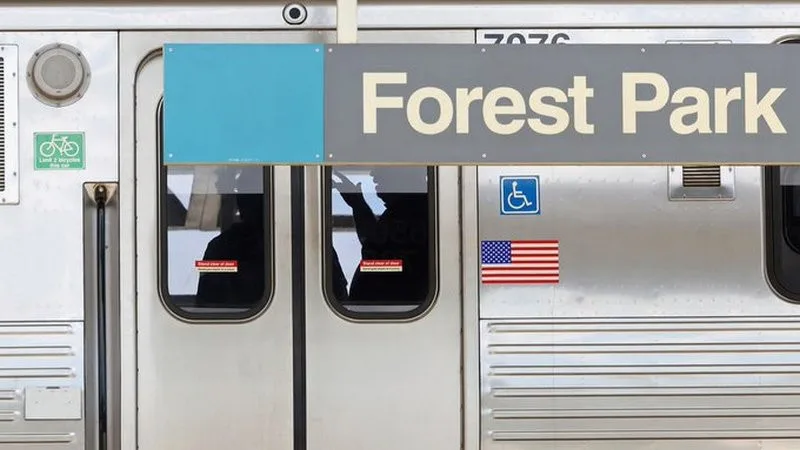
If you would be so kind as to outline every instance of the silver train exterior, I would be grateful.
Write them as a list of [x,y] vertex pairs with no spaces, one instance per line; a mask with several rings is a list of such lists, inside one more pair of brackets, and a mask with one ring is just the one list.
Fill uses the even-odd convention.
[[[270,200],[264,228],[267,279],[263,301],[239,310],[191,307],[179,285],[197,283],[193,262],[219,230],[219,216],[237,176],[219,168],[165,169],[161,164],[162,44],[182,42],[336,42],[336,7],[331,2],[285,8],[284,3],[50,3],[0,4],[0,56],[2,85],[0,167],[0,447],[12,449],[216,450],[221,448],[287,450],[513,450],[549,448],[563,450],[792,450],[800,447],[800,252],[794,244],[795,211],[791,172],[751,167],[439,167],[429,186],[432,268],[425,301],[414,307],[344,308],[332,301],[324,281],[332,265],[325,246],[352,238],[352,219],[339,214],[326,171],[315,167],[274,167],[252,188]],[[800,35],[800,3],[462,3],[410,4],[383,2],[358,5],[359,42],[501,44],[512,43],[780,43]],[[558,240],[558,283],[529,286],[481,283],[481,240]],[[500,215],[499,175],[538,175],[542,214],[522,217]],[[176,224],[167,219],[168,200],[178,198],[186,218]],[[93,190],[99,185],[112,189],[103,218]],[[106,340],[98,339],[98,311],[104,311]],[[213,111],[216,85],[200,93]]]

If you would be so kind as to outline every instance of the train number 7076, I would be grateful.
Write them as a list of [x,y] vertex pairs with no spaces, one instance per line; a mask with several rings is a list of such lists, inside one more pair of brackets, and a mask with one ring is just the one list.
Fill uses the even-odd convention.
[[482,44],[563,44],[570,40],[570,36],[566,33],[560,32],[556,33],[552,33],[533,31],[515,30],[511,31],[493,30],[488,30],[483,32],[478,33],[478,43]]

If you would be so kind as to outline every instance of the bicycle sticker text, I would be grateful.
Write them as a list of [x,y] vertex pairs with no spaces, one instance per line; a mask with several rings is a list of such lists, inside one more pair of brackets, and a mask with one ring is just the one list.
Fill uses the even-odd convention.
[[539,176],[500,176],[501,203],[501,215],[539,215],[541,211],[540,207]]
[[76,170],[85,169],[85,137],[83,132],[44,132],[42,133],[34,133],[34,152],[35,156],[34,169],[39,170],[51,170],[55,169]]

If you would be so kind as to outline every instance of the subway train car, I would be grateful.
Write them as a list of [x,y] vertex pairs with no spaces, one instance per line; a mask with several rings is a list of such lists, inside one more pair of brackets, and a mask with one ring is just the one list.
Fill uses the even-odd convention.
[[[0,433],[0,448],[28,450],[689,450],[795,450],[800,445],[800,174],[787,167],[733,166],[463,166],[355,167],[207,165],[173,166],[164,163],[164,45],[172,43],[337,43],[337,5],[333,2],[31,2],[0,2]],[[789,45],[800,40],[800,2],[469,2],[409,3],[385,1],[357,5],[358,42],[559,45],[592,43],[739,44]],[[214,112],[226,84],[239,82],[235,71],[197,92]],[[236,112],[219,111],[219,121],[237,121]]]

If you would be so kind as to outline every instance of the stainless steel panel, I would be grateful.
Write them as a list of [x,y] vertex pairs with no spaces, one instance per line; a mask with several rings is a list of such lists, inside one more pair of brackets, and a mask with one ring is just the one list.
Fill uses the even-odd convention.
[[[677,21],[672,25],[691,28],[649,28],[644,16],[633,18],[629,28],[608,30],[599,24],[590,25],[591,28],[580,28],[569,23],[569,19],[565,18],[564,28],[557,28],[557,24],[549,24],[545,27],[535,29],[535,24],[540,22],[532,22],[525,29],[511,28],[504,30],[505,34],[520,33],[526,36],[526,42],[531,45],[536,45],[538,37],[527,37],[528,31],[538,34],[546,34],[549,43],[556,34],[567,35],[558,39],[565,45],[587,43],[618,43],[622,44],[655,43],[683,44],[690,43],[733,43],[752,42],[769,43],[774,42],[785,36],[800,34],[800,29],[787,26],[790,22],[774,24],[783,28],[759,28],[754,23],[748,28],[733,28],[736,18],[728,15],[729,21],[720,23],[718,28],[709,28],[693,22],[689,16],[700,12],[703,8],[698,5],[685,4],[675,7],[681,9],[686,15],[682,21]],[[485,37],[489,33],[497,33],[498,29],[489,29],[487,25],[478,25],[475,42],[481,44],[493,44],[495,40]],[[648,7],[657,15],[669,10],[664,4],[657,7]],[[727,7],[728,12],[738,16],[740,10],[735,11]],[[756,19],[760,16],[756,14],[743,19]],[[615,5],[622,8],[618,11],[624,11],[624,5]],[[585,11],[591,14],[591,8]]]
[[23,444],[24,450],[57,449],[84,450],[85,436],[85,426],[83,398],[84,390],[84,325],[80,322],[43,323],[39,322],[1,322],[0,327],[0,444]]
[[459,233],[455,226],[459,212],[457,167],[439,169],[438,228],[439,261],[438,296],[430,311],[420,318],[407,322],[354,323],[340,317],[333,312],[322,296],[321,283],[319,171],[315,168],[307,169],[306,193],[308,198],[306,235],[307,243],[307,372],[308,450],[348,448],[379,448],[389,450],[404,450],[410,448],[460,449],[461,433],[461,406],[460,343],[461,312],[459,258]]
[[[764,276],[762,220],[762,171],[756,167],[734,167],[735,199],[728,201],[670,201],[669,168],[665,167],[483,167],[478,170],[480,239],[558,239],[560,243],[560,282],[555,285],[528,286],[480,285],[482,449],[493,450],[547,448],[562,449],[755,449],[767,442],[775,449],[796,447],[786,439],[800,437],[794,418],[800,411],[800,394],[794,382],[800,367],[797,308],[777,298],[767,285]],[[595,42],[659,42],[679,38],[728,39],[734,42],[772,42],[786,30],[626,31],[594,33]],[[500,216],[499,175],[539,175],[542,213],[538,216]],[[480,273],[477,265],[467,269]]]
[[[324,299],[321,287],[321,171],[314,167],[306,169],[306,240],[307,384],[308,450],[356,448],[395,450],[420,449],[455,450],[461,448],[461,310],[460,236],[458,167],[441,167],[438,172],[437,240],[439,260],[438,295],[429,312],[413,321],[358,323],[337,316]],[[472,42],[473,34],[466,31],[409,31],[405,32],[375,32],[360,36],[361,42]]]
[[[19,45],[20,66],[24,66],[39,47],[55,42],[67,43],[80,49],[92,68],[92,83],[81,100],[67,108],[55,108],[44,105],[35,99],[23,81],[19,81],[19,166],[20,202],[18,206],[0,208],[0,241],[6,247],[16,249],[11,257],[0,259],[0,284],[4,289],[2,320],[82,320],[84,292],[83,279],[83,225],[82,182],[117,179],[117,39],[115,33],[98,32],[84,33],[59,32],[55,33],[0,33],[0,41]],[[85,133],[86,151],[86,168],[82,170],[34,170],[33,133],[39,131],[77,131]]]
[[[293,411],[291,286],[289,168],[280,166],[275,169],[274,201],[274,280],[273,297],[267,310],[253,320],[243,323],[186,323],[171,315],[162,304],[158,294],[158,279],[156,203],[157,188],[156,109],[162,90],[162,60],[157,50],[164,42],[214,41],[219,42],[309,42],[318,38],[315,33],[300,32],[296,33],[139,33],[122,35],[122,52],[126,68],[137,68],[135,82],[136,192],[136,215],[124,214],[122,221],[136,220],[136,287],[137,333],[136,340],[138,374],[136,424],[138,434],[136,445],[142,450],[163,448],[178,449],[257,448],[266,446],[278,450],[292,449],[292,421]],[[132,388],[128,383],[122,397],[128,402],[133,397]],[[133,422],[124,416],[134,411],[127,407],[123,416],[123,427]],[[126,449],[133,445],[133,437],[123,436]],[[130,371],[134,362],[128,360],[125,366]],[[131,256],[130,249],[123,249],[123,255]]]
[[[761,170],[754,167],[736,167],[736,200],[723,202],[672,202],[668,199],[667,168],[532,167],[528,168],[483,168],[479,170],[480,190],[480,239],[560,239],[560,284],[535,286],[481,285],[481,318],[536,317],[602,317],[672,315],[793,315],[799,312],[795,307],[777,298],[766,284],[762,259],[762,211]],[[497,183],[498,176],[513,174],[539,175],[541,182],[541,216],[501,216]]]
[[[481,318],[518,317],[597,317],[695,314],[700,315],[738,314],[759,315],[767,308],[770,314],[797,314],[796,309],[774,297],[763,277],[761,219],[762,210],[761,171],[756,167],[737,167],[734,171],[736,199],[728,202],[669,202],[668,170],[662,167],[486,167],[479,170],[480,195],[479,210],[480,239],[560,239],[560,284],[536,286],[481,285]],[[789,30],[575,30],[576,42],[664,42],[677,39],[728,39],[733,42],[774,42]],[[542,214],[538,216],[501,217],[498,181],[500,175],[539,175]]]
[[[359,3],[358,8],[358,24],[360,28],[381,29],[415,28],[566,27],[663,27],[676,26],[699,27],[780,27],[800,23],[800,5],[783,2],[686,2],[653,4],[648,2],[603,3],[595,2],[557,2],[526,4],[522,3],[485,1],[481,2],[442,2],[435,4],[409,4],[402,2]],[[114,30],[213,29],[222,30],[234,28],[260,30],[274,28],[293,29],[333,29],[336,25],[336,9],[334,1],[320,5],[307,2],[307,19],[301,25],[287,25],[283,19],[284,2],[269,4],[255,4],[248,2],[217,4],[201,2],[174,4],[133,4],[124,1],[58,6],[42,1],[31,1],[22,5],[9,3],[0,5],[0,30],[71,30],[75,29]]]
[[119,125],[119,187],[117,194],[119,232],[119,303],[117,312],[118,328],[118,339],[116,347],[118,351],[118,412],[117,417],[119,450],[137,450],[137,380],[138,376],[137,349],[137,327],[136,240],[137,236],[135,204],[136,196],[135,188],[136,168],[135,92],[133,88],[143,52],[150,47],[146,43],[136,46],[137,41],[123,33],[119,37],[120,56],[119,61]]
[[[526,440],[532,449],[536,441],[618,439],[747,439],[796,438],[799,433],[795,418],[800,412],[800,391],[794,381],[800,372],[800,328],[794,319],[761,318],[713,319],[675,318],[649,318],[645,319],[546,319],[484,321],[480,328],[485,343],[481,352],[484,386],[482,399],[484,448],[506,448],[493,443],[512,440]],[[684,448],[680,441],[675,441],[674,448]]]
[[[463,369],[463,440],[464,450],[479,450],[480,440],[480,377],[480,341],[478,292],[479,284],[476,270],[462,270],[462,303]],[[474,244],[478,239],[478,199],[477,166],[464,166],[461,170],[462,219],[461,223],[462,235],[462,268],[478,267],[480,259],[478,249]]]

